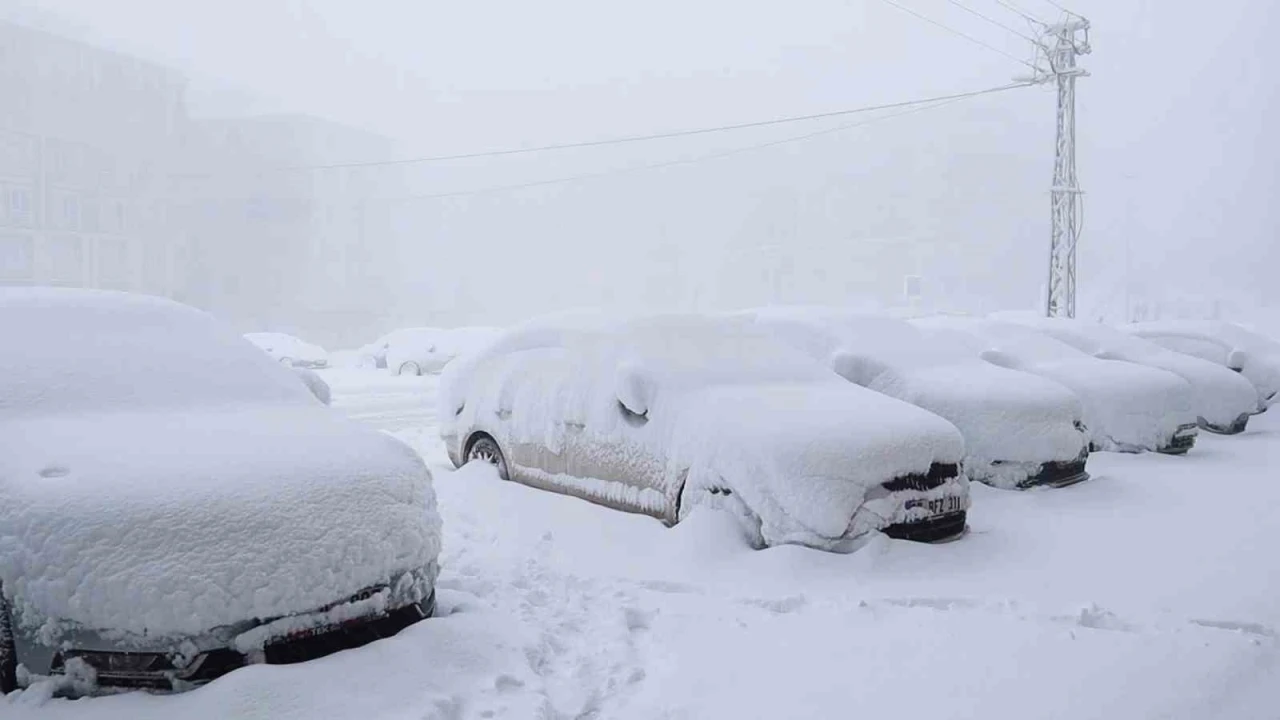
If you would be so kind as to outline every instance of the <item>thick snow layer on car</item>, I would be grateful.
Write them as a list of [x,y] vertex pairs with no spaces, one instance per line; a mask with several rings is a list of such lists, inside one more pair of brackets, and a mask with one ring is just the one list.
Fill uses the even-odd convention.
[[385,339],[386,346],[385,359],[386,366],[394,372],[399,372],[409,363],[410,374],[435,373],[440,371],[458,356],[473,352],[484,347],[502,332],[493,328],[477,327],[449,328],[408,328],[389,334]]
[[1280,342],[1233,324],[1219,321],[1176,320],[1135,323],[1121,329],[1172,350],[1210,361],[1238,372],[1253,384],[1259,395],[1260,409],[1280,400]]
[[1087,438],[1075,426],[1083,414],[1079,399],[1062,385],[1027,373],[997,367],[898,318],[850,313],[830,308],[774,308],[748,312],[755,325],[822,362],[850,381],[933,412],[954,424],[963,434],[966,445],[965,467],[971,478],[1006,487],[1018,486],[1043,463],[1073,461],[1086,450]]
[[404,572],[431,568],[438,552],[440,528],[428,471],[410,449],[386,435],[361,427],[321,406],[297,377],[201,312],[166,301],[111,292],[0,289],[0,336],[21,352],[0,351],[0,581],[24,623],[69,624],[154,638],[196,634],[233,623],[318,609]]
[[1170,372],[1120,361],[1097,359],[1055,339],[1014,323],[963,316],[936,316],[911,320],[917,327],[926,328],[944,340],[966,348],[974,355],[1000,366],[1033,373],[1064,385],[1080,398],[1092,443],[1102,450],[1155,450],[1167,445],[1181,427],[1197,423],[1192,407],[1192,390],[1188,383]]
[[325,349],[288,334],[271,332],[258,332],[256,333],[247,333],[244,337],[269,355],[278,362],[299,367],[325,367],[329,361]]
[[1228,369],[1201,359],[1172,351],[1135,335],[1099,323],[1067,318],[1050,318],[1024,313],[999,313],[995,317],[1031,327],[1081,351],[1101,359],[1119,360],[1169,371],[1189,382],[1194,393],[1193,408],[1205,424],[1215,427],[1229,427],[1241,417],[1256,411],[1257,394],[1251,383]]
[[[486,418],[501,417],[506,441],[540,443],[554,452],[566,442],[571,427],[592,434],[598,445],[626,452],[632,442],[667,461],[661,493],[668,498],[678,493],[687,470],[686,497],[698,502],[710,493],[698,491],[728,486],[760,519],[763,542],[831,545],[851,534],[851,520],[872,487],[897,476],[927,472],[933,462],[956,463],[962,459],[963,442],[953,426],[928,412],[847,383],[817,363],[745,324],[684,317],[650,318],[623,322],[582,317],[539,321],[505,335],[481,353],[447,367],[441,382],[442,435],[456,444],[463,430],[494,425]],[[884,518],[880,526],[905,518]]]

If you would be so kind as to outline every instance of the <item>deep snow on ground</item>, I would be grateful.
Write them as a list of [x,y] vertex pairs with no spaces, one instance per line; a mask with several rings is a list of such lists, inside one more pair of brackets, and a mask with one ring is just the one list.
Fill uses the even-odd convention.
[[1014,493],[975,486],[970,535],[938,547],[881,539],[852,555],[833,555],[795,546],[751,551],[723,519],[701,512],[677,528],[501,481],[486,467],[452,472],[431,426],[435,378],[395,378],[380,372],[331,371],[335,408],[399,435],[422,453],[432,467],[445,524],[440,617],[412,627],[394,638],[299,666],[247,668],[192,693],[164,697],[141,694],[73,701],[50,700],[33,690],[0,701],[0,717],[194,720],[234,718],[822,718],[839,716],[961,718],[1273,718],[1280,714],[1280,617],[1275,539],[1280,526],[1280,413],[1256,417],[1245,436],[1204,436],[1188,457],[1098,454],[1089,461],[1093,480],[1071,488]]

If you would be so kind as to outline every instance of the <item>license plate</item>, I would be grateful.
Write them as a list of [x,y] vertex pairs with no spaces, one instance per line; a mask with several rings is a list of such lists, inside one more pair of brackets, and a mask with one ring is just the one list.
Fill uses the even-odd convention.
[[931,515],[940,515],[965,510],[963,500],[960,496],[953,495],[940,498],[907,500],[904,508],[909,511],[919,508],[925,510]]

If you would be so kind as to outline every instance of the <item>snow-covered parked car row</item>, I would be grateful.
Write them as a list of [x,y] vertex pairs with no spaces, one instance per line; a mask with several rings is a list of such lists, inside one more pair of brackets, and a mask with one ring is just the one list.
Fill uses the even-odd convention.
[[715,317],[667,316],[614,320],[592,315],[562,316],[529,322],[445,370],[439,394],[442,439],[455,466],[476,460],[494,464],[500,477],[676,524],[702,505],[730,511],[756,546],[797,543],[830,550],[853,549],[869,531],[932,542],[964,532],[970,479],[1001,488],[1061,487],[1085,480],[1089,451],[1188,453],[1201,427],[1224,434],[1242,432],[1255,405],[1253,390],[1235,374],[1098,325],[1079,322],[942,316],[905,320],[817,308],[772,308]]
[[199,685],[248,663],[294,663],[387,636],[433,613],[441,529],[429,472],[419,455],[395,439],[343,417],[322,405],[300,378],[203,313],[165,300],[110,292],[0,288],[0,509],[0,693],[55,675],[68,693],[134,688],[177,690]]
[[412,375],[437,374],[456,358],[485,346],[501,333],[497,329],[481,327],[441,328],[416,327],[396,330],[357,350],[359,367],[370,368],[385,368],[397,375]]

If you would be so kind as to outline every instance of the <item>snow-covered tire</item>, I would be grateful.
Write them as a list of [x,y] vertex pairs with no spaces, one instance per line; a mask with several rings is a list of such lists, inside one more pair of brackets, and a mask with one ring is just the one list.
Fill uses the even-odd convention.
[[17,664],[16,651],[13,636],[11,617],[8,604],[4,598],[2,585],[0,585],[0,695],[4,695],[17,689],[16,673]]
[[422,372],[420,367],[415,361],[404,361],[397,369],[397,375],[406,375],[421,376]]
[[496,441],[488,435],[481,434],[474,437],[469,444],[465,456],[465,463],[476,461],[487,463],[495,467],[502,480],[509,480],[509,474],[506,459]]

